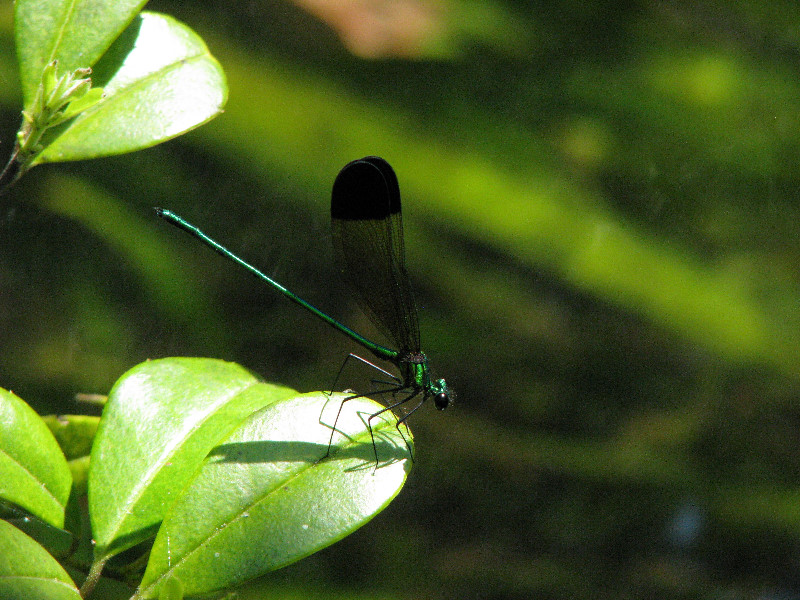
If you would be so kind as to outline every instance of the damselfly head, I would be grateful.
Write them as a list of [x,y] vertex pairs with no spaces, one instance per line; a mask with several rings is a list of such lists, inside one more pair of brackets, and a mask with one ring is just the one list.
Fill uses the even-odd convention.
[[439,379],[433,387],[437,390],[433,395],[435,406],[438,410],[443,410],[449,407],[452,402],[448,390],[447,385],[444,379]]

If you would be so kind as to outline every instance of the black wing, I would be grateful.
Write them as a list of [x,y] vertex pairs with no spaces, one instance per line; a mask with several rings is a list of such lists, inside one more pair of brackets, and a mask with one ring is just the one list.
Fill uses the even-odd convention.
[[360,306],[382,332],[395,342],[399,351],[420,352],[418,317],[413,292],[405,266],[405,260],[399,185],[394,171],[386,161],[378,157],[366,157],[346,164],[334,182],[331,207],[333,245],[339,267],[357,294]]

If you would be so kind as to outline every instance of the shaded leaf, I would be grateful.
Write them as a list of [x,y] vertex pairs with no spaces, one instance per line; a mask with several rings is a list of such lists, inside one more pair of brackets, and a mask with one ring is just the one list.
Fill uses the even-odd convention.
[[53,434],[67,460],[71,460],[89,455],[94,438],[99,422],[99,418],[94,416],[76,415],[47,415],[41,418]]
[[67,555],[72,548],[73,540],[73,534],[63,529],[56,528],[38,519],[26,516],[21,518],[15,518],[7,519],[8,522],[30,537],[42,546],[52,555],[56,557],[62,557]]

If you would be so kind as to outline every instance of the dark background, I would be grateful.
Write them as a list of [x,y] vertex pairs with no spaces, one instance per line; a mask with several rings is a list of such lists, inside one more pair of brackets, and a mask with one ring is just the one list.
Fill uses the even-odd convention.
[[[334,175],[348,160],[377,153],[395,166],[403,193],[408,261],[417,292],[424,348],[435,370],[458,392],[453,409],[441,414],[428,407],[412,419],[418,457],[405,490],[375,521],[332,547],[256,582],[244,598],[800,598],[800,375],[798,191],[800,187],[800,13],[795,2],[613,2],[375,1],[298,4],[276,0],[161,2],[146,7],[175,15],[202,35],[230,78],[230,99],[221,117],[174,141],[130,155],[34,168],[0,203],[0,383],[43,412],[79,412],[75,393],[105,393],[122,373],[144,359],[178,355],[234,360],[274,381],[305,391],[327,389],[353,343],[152,215],[154,204],[174,209],[306,299],[368,336],[379,338],[331,264],[328,205]],[[0,6],[0,151],[9,155],[21,116],[9,1]]]

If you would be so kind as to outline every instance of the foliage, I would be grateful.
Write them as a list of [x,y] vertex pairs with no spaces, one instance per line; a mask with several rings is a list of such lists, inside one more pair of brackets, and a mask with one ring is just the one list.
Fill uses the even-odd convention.
[[[179,598],[219,592],[291,563],[334,542],[363,525],[388,504],[404,484],[410,459],[409,450],[393,418],[374,419],[372,427],[381,464],[373,462],[373,441],[365,418],[382,407],[367,399],[350,400],[338,411],[345,394],[299,394],[288,388],[264,383],[238,365],[210,359],[173,358],[145,362],[122,376],[112,390],[96,430],[82,426],[84,418],[66,416],[50,422],[57,430],[57,439],[27,404],[11,393],[0,389],[0,500],[5,501],[5,521],[0,521],[0,598],[74,598],[87,597]],[[85,449],[93,439],[87,486],[72,475],[58,438],[71,456],[81,440]],[[98,586],[102,571],[132,587],[126,595],[121,587],[110,596]],[[85,578],[80,593],[74,582],[76,573]],[[85,470],[84,456],[69,461]]]
[[[120,373],[148,358],[181,355],[225,357],[299,390],[325,389],[352,345],[152,218],[153,204],[176,211],[342,322],[370,336],[370,324],[356,309],[329,260],[328,202],[332,180],[345,162],[369,154],[383,155],[396,168],[403,194],[409,271],[416,284],[423,346],[436,370],[458,393],[452,411],[419,410],[412,419],[417,443],[413,482],[371,526],[238,592],[245,598],[625,598],[790,597],[798,594],[796,550],[800,544],[798,361],[800,354],[798,208],[800,15],[794,2],[524,2],[517,0],[315,2],[151,1],[149,8],[174,15],[199,32],[224,68],[231,92],[224,114],[186,135],[134,154],[35,168],[0,201],[0,381],[42,413],[74,411],[74,393],[107,393]],[[13,142],[26,96],[16,69],[10,1],[0,8],[0,138]],[[345,385],[368,390],[369,380],[348,372]]]
[[15,3],[15,35],[24,102],[23,123],[17,135],[16,147],[0,180],[0,184],[13,173],[15,180],[37,164],[84,159],[129,152],[154,145],[174,137],[207,121],[219,113],[227,98],[227,88],[221,67],[209,53],[203,41],[185,25],[168,16],[154,13],[138,13],[144,1],[126,2],[75,3],[62,0],[21,0]]
[[[222,591],[311,554],[354,531],[386,506],[403,485],[410,459],[410,444],[389,415],[369,423],[364,417],[382,409],[369,400],[329,394],[299,395],[291,389],[263,383],[239,365],[204,359],[166,359],[147,362],[129,371],[112,388],[101,419],[77,416],[42,419],[19,397],[0,388],[0,496],[8,519],[0,523],[0,598],[183,598]],[[57,0],[21,0],[15,4],[15,29],[24,102],[23,120],[11,158],[0,178],[14,182],[37,164],[90,158],[133,151],[168,140],[210,119],[222,109],[227,93],[222,70],[199,37],[176,20],[156,13],[137,14],[143,2],[70,3]],[[114,579],[101,580],[104,568]]]

